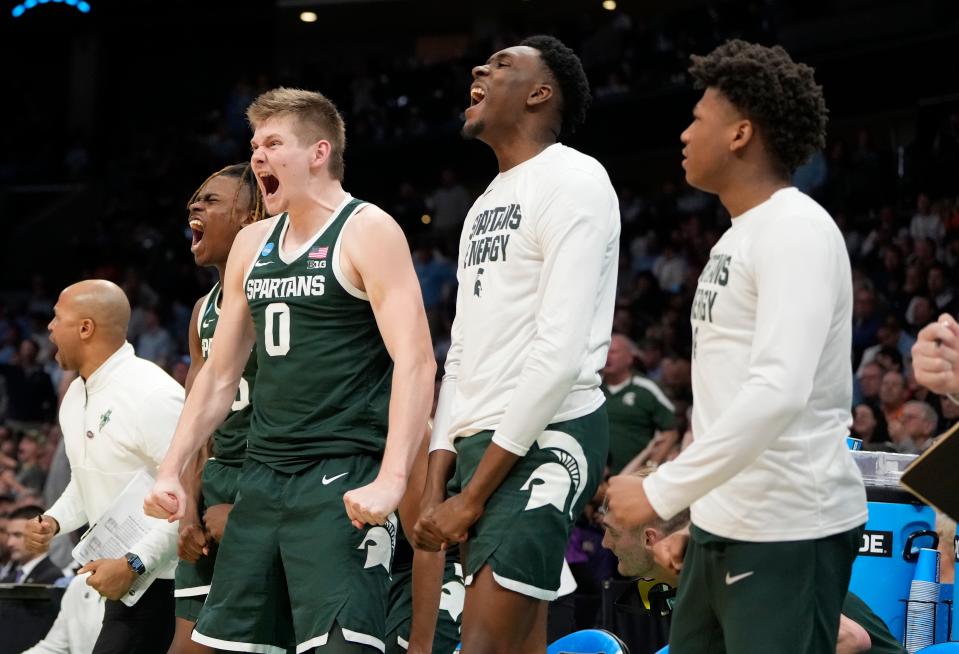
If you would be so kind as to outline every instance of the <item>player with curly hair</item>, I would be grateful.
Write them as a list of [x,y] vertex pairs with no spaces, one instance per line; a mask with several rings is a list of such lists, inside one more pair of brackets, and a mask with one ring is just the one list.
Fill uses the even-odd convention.
[[810,67],[793,61],[781,47],[765,47],[734,39],[703,57],[692,57],[691,75],[705,89],[681,138],[687,182],[717,196],[732,217],[732,224],[713,248],[699,279],[692,306],[693,444],[646,479],[613,477],[608,490],[609,516],[630,529],[657,516],[666,520],[690,506],[692,523],[671,631],[672,653],[710,652],[815,654],[835,651],[840,611],[866,518],[866,499],[861,477],[846,447],[852,398],[850,369],[852,293],[850,265],[842,234],[824,208],[789,184],[793,171],[823,145],[828,111]]
[[[168,654],[210,654],[214,650],[191,640],[191,634],[210,587],[218,545],[238,491],[237,480],[244,460],[252,410],[251,399],[257,370],[255,353],[251,353],[239,382],[235,399],[226,418],[213,434],[210,443],[198,451],[181,478],[188,497],[183,518],[179,520],[178,562],[174,588],[176,619],[176,632]],[[228,256],[237,235],[244,226],[265,218],[266,211],[256,177],[249,163],[228,165],[210,175],[194,192],[187,204],[188,222],[192,237],[191,250],[197,265],[215,267],[218,274],[216,283],[194,306],[189,328],[190,367],[186,380],[187,394],[210,353],[220,313],[222,290]]]
[[573,52],[554,37],[536,36],[493,54],[485,64],[475,67],[463,134],[487,143],[496,154],[500,172],[466,215],[459,248],[457,309],[432,436],[427,487],[414,538],[421,549],[434,549],[464,541],[467,588],[462,623],[463,652],[484,654],[546,651],[546,603],[557,596],[569,528],[599,484],[608,449],[608,427],[598,371],[603,367],[610,339],[619,247],[619,215],[616,195],[604,167],[594,159],[556,141],[562,133],[572,132],[584,119],[591,94],[580,61]]

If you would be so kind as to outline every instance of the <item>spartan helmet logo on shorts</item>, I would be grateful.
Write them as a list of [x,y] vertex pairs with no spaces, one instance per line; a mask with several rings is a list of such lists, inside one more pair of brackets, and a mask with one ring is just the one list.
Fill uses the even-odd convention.
[[545,463],[537,467],[523,485],[520,490],[530,490],[530,497],[524,510],[528,511],[549,505],[553,506],[562,513],[568,513],[573,520],[573,509],[587,483],[588,471],[586,455],[580,444],[568,434],[556,431],[546,431],[535,441],[541,450],[548,450],[558,461]]
[[465,598],[465,588],[462,578],[462,566],[458,563],[453,565],[456,572],[457,578],[446,583],[442,587],[442,591],[440,601],[439,608],[448,612],[454,621],[462,614]]
[[381,564],[389,573],[391,566],[392,557],[395,547],[396,532],[397,528],[395,515],[391,514],[384,525],[375,526],[368,530],[363,540],[357,549],[366,549],[366,561],[363,569],[368,569]]

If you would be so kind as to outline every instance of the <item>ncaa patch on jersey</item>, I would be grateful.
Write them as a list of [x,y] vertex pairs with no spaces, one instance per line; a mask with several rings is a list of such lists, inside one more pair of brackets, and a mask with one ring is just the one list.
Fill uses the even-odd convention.
[[267,256],[273,251],[274,247],[274,243],[268,242],[263,248],[260,254],[262,256]]

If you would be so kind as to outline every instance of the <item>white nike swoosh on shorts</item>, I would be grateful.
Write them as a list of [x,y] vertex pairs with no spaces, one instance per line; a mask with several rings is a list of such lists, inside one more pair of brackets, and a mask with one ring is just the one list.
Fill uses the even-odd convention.
[[329,478],[325,474],[321,480],[323,485],[328,485],[333,482],[349,474],[348,471]]
[[744,573],[733,576],[730,576],[729,572],[726,573],[725,582],[727,586],[732,585],[754,574],[754,571],[750,571],[745,573]]

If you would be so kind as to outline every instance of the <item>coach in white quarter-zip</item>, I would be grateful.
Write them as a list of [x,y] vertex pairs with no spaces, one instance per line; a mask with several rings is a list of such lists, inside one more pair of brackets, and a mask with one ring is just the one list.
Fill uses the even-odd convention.
[[[139,470],[155,477],[157,466],[166,453],[183,404],[184,391],[169,375],[152,363],[136,357],[126,337],[131,308],[121,288],[106,280],[85,280],[62,291],[49,327],[51,340],[58,346],[57,361],[62,368],[80,373],[63,398],[59,417],[72,472],[71,481],[55,504],[37,521],[30,521],[25,535],[28,549],[44,551],[57,531],[70,532],[87,523],[94,524]],[[107,599],[102,627],[93,654],[165,654],[172,638],[174,626],[173,578],[176,560],[177,524],[159,522],[122,558],[91,561],[80,570],[92,572],[86,582]],[[119,601],[136,578],[148,570],[159,571],[159,577],[131,608]]]

